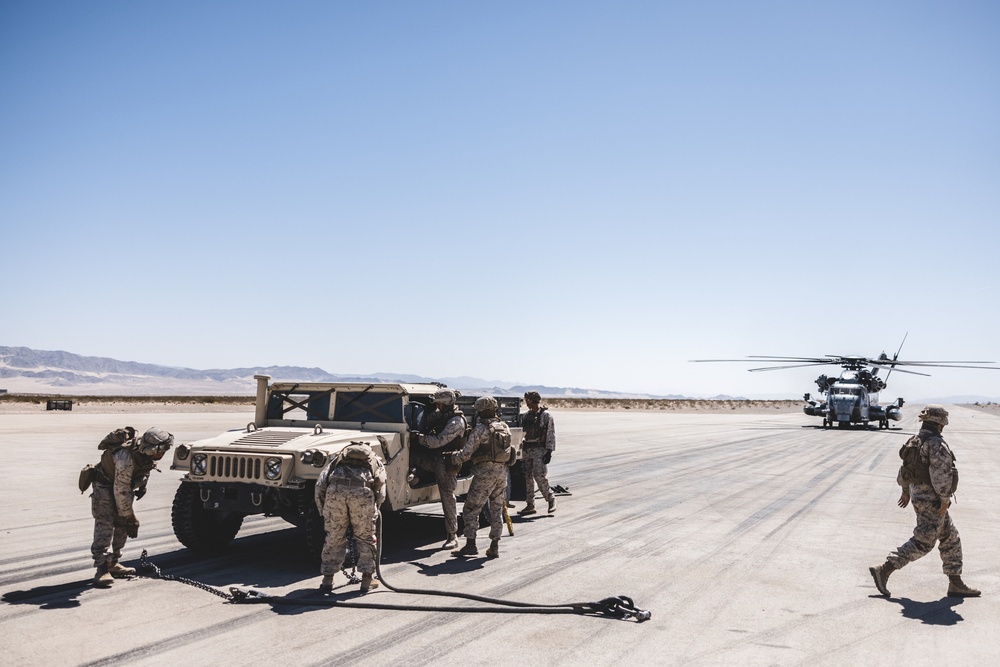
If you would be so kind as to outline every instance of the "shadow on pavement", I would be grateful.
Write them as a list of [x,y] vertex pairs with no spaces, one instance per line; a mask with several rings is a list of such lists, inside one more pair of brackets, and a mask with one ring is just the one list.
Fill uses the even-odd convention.
[[9,604],[29,604],[45,610],[74,608],[80,606],[80,602],[77,598],[85,590],[93,588],[93,581],[90,577],[84,580],[57,585],[41,586],[21,591],[11,591],[2,595],[2,601]]
[[944,597],[939,600],[927,602],[916,601],[906,598],[892,598],[888,600],[900,605],[902,615],[906,618],[918,620],[928,625],[953,626],[965,619],[953,607],[964,603],[964,598],[956,597]]

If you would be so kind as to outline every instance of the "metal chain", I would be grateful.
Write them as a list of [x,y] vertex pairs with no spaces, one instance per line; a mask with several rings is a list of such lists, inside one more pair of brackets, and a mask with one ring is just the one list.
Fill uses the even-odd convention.
[[143,549],[140,558],[140,567],[144,570],[153,572],[157,578],[169,581],[176,581],[201,589],[218,596],[228,601],[234,600],[234,596],[231,594],[206,584],[187,578],[174,575],[167,575],[163,574],[160,568],[148,560],[147,554],[147,550]]
[[342,567],[342,572],[347,578],[349,584],[357,584],[361,582],[361,578],[357,576],[357,566],[359,557],[356,544],[356,539],[353,533],[353,529],[349,527],[349,533],[347,536],[347,545],[350,558],[353,564],[350,572],[347,571],[346,566]]

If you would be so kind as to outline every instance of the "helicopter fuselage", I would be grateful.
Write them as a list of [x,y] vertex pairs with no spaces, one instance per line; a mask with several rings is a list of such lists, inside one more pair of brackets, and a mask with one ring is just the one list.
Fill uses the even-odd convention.
[[888,428],[888,420],[898,421],[901,417],[900,408],[903,404],[903,399],[898,399],[892,404],[884,406],[878,404],[878,391],[870,391],[869,387],[884,387],[884,383],[879,382],[873,383],[873,375],[863,370],[859,372],[850,370],[843,373],[839,380],[832,380],[824,375],[817,379],[817,384],[826,394],[826,400],[822,402],[811,399],[808,393],[804,396],[806,403],[803,407],[804,414],[823,417],[823,427],[830,426],[836,423],[840,427],[845,427],[855,424],[860,424],[866,427],[873,421],[878,421],[878,428]]

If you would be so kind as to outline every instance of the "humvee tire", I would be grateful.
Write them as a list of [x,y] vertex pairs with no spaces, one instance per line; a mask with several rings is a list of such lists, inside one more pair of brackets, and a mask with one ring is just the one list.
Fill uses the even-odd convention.
[[182,482],[175,494],[172,506],[171,519],[174,534],[184,546],[197,551],[217,551],[222,549],[234,539],[241,527],[245,515],[236,512],[205,510],[199,494],[199,490],[196,484]]
[[312,507],[306,517],[304,525],[307,555],[312,560],[318,560],[320,559],[326,536],[324,519],[319,513],[318,508]]
[[507,501],[525,501],[527,497],[526,481],[523,460],[518,460],[515,464],[508,469]]

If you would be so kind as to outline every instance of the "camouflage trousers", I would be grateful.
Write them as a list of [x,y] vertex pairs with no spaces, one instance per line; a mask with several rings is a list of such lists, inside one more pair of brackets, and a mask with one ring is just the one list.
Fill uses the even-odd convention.
[[464,536],[468,539],[476,539],[479,515],[488,501],[490,506],[490,540],[500,540],[504,523],[503,514],[508,469],[506,463],[484,462],[473,465],[474,477],[466,498],[463,510]]
[[123,548],[127,540],[126,527],[126,519],[118,515],[117,509],[114,499],[112,487],[101,484],[95,484],[91,495],[92,505],[92,515],[95,521],[94,538],[91,549],[95,565],[98,567],[106,563],[112,563],[120,560]]
[[326,537],[321,554],[321,575],[333,575],[342,568],[346,556],[348,527],[352,528],[358,551],[357,569],[363,573],[373,573],[375,569],[375,554],[374,531],[376,509],[373,492],[365,487],[340,487],[335,483],[331,483],[327,491],[323,507],[323,514]]
[[455,493],[457,486],[457,474],[448,472],[445,459],[436,453],[422,453],[417,456],[415,463],[417,467],[434,473],[436,478],[443,511],[446,534],[451,536],[458,533],[458,522],[457,503]]
[[544,462],[543,458],[547,450],[542,447],[527,447],[522,449],[522,457],[526,486],[526,503],[529,508],[534,506],[535,485],[537,481],[538,488],[544,498],[548,500],[553,496],[547,477],[547,466]]
[[912,504],[916,514],[916,526],[913,533],[913,537],[888,556],[887,560],[898,569],[930,552],[937,541],[942,563],[942,569],[945,575],[961,575],[963,560],[960,536],[948,512],[942,516],[938,514],[938,509],[933,501],[912,499]]

